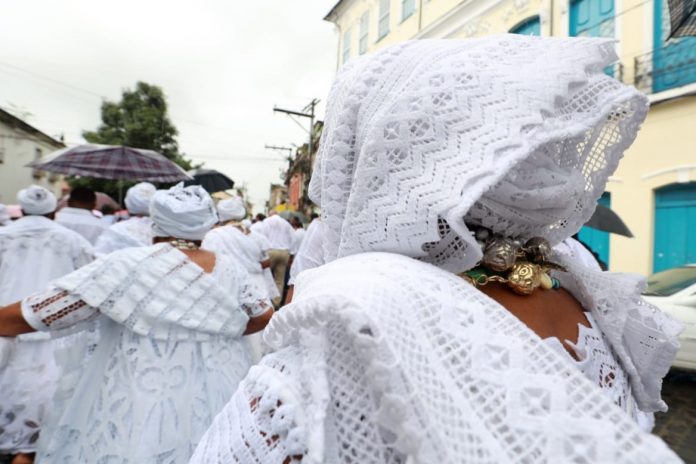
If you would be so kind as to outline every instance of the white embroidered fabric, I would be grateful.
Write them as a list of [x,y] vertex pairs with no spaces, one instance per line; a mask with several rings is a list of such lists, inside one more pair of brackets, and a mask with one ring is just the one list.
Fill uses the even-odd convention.
[[100,462],[138,463],[151,462],[186,463],[201,436],[250,367],[249,353],[241,338],[249,316],[264,312],[272,306],[249,280],[243,268],[224,256],[217,256],[214,271],[208,275],[179,251],[167,244],[119,251],[53,283],[54,288],[23,301],[22,310],[27,321],[38,330],[54,330],[72,326],[76,330],[89,330],[98,334],[99,342],[71,346],[59,354],[65,375],[61,380],[54,410],[42,432],[38,446],[38,461],[55,463]]
[[[680,462],[659,439],[641,431],[629,414],[564,356],[556,352],[503,307],[446,270],[461,272],[477,264],[482,254],[464,221],[516,238],[543,236],[556,244],[572,235],[591,215],[608,179],[648,111],[645,97],[602,73],[616,57],[610,41],[590,39],[548,39],[514,35],[470,40],[414,41],[389,47],[373,55],[355,59],[342,68],[331,91],[319,153],[310,187],[310,197],[321,205],[326,234],[323,241],[324,267],[299,274],[294,302],[276,315],[265,332],[265,341],[280,351],[267,357],[242,384],[199,445],[192,463],[302,462],[417,463]],[[640,300],[640,281],[633,276],[598,273],[562,259],[569,272],[556,276],[590,312],[630,384],[630,400],[644,413],[667,408],[660,395],[661,382],[677,350],[680,325]]]
[[[268,240],[264,234],[257,231],[252,230],[248,236],[259,246],[263,253],[263,260],[269,259],[268,250],[271,248]],[[268,267],[263,269],[264,278],[270,299],[277,298],[281,296],[275,283],[270,267]]]
[[315,219],[308,227],[304,238],[294,258],[290,271],[288,285],[294,285],[294,282],[298,275],[305,270],[317,267],[324,263],[323,245],[324,231],[324,225],[321,220]]
[[575,233],[591,215],[607,180],[647,114],[647,99],[636,90],[605,75],[602,69],[616,60],[612,42],[600,39],[553,39],[516,35],[464,40],[421,40],[403,43],[351,61],[339,72],[330,94],[317,163],[310,185],[310,197],[321,206],[328,236],[324,243],[326,261],[364,251],[393,252],[422,259],[457,273],[472,267],[482,255],[463,221],[478,223],[499,233],[522,237],[543,236],[555,244]]
[[[569,340],[560,341],[556,336],[542,340],[576,366],[591,382],[596,383],[613,402],[631,416],[641,429],[646,432],[650,432],[654,425],[654,415],[640,410],[633,398],[628,377],[618,361],[617,357],[599,329],[591,314],[586,314],[590,327],[578,323],[578,338],[576,342]],[[573,350],[575,358],[570,355],[565,346]]]
[[75,232],[66,229],[47,218],[40,216],[26,216],[16,221],[9,226],[0,229],[0,306],[13,303],[44,287],[49,281],[67,274],[93,261],[94,257],[94,250],[87,240]]
[[[26,334],[13,339],[0,339],[0,402],[0,454],[30,453],[35,451],[40,428],[51,406],[56,383],[62,375],[54,358],[54,351],[68,343],[72,338],[53,340],[46,334]],[[44,287],[52,280],[73,271],[93,260],[93,248],[82,236],[59,225],[45,217],[29,215],[18,220],[6,227],[0,228],[0,306],[15,302]]]
[[100,255],[105,255],[118,250],[133,247],[152,246],[153,231],[152,230],[152,220],[148,217],[133,217],[127,220],[119,222],[111,226],[102,233],[98,238],[95,247],[95,251]]
[[202,243],[202,248],[212,251],[219,254],[225,254],[237,262],[244,267],[259,288],[264,290],[268,296],[268,285],[261,266],[261,262],[267,258],[266,252],[262,250],[256,241],[234,226],[223,226],[214,229],[207,233]]
[[[266,341],[279,350],[253,369],[199,444],[191,463],[201,463],[336,462],[373,463],[499,463],[598,462],[627,463],[680,462],[658,438],[643,432],[625,412],[566,358],[550,347],[501,306],[454,275],[424,263],[397,255],[371,253],[347,257],[302,274],[297,280],[297,299],[274,317],[265,333]],[[597,300],[590,308],[595,319],[605,309],[620,320],[635,311],[650,315],[651,308],[624,306],[631,295],[621,278],[598,274],[605,282],[602,293],[611,290],[617,297]],[[644,333],[638,342],[650,341],[651,333]]]
[[263,220],[257,230],[255,227],[252,232],[261,232],[268,240],[271,249],[291,250],[293,246],[294,235],[295,231],[292,227],[289,222],[278,215],[273,215]]

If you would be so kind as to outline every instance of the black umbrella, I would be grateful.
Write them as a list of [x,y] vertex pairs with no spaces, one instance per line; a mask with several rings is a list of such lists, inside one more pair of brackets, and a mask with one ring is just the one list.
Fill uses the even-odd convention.
[[234,188],[234,181],[225,175],[216,170],[210,169],[196,169],[186,172],[194,179],[186,182],[186,185],[201,185],[209,194]]
[[633,235],[623,221],[614,211],[607,207],[600,204],[598,204],[593,215],[584,225],[595,229],[629,237],[633,237]]
[[669,38],[696,36],[696,0],[668,0],[668,4],[671,30]]

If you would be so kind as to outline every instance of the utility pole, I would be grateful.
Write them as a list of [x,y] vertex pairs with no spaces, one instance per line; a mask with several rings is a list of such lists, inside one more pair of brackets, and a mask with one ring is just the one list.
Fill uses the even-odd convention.
[[[316,99],[311,99],[313,100],[300,111],[289,110],[280,108],[274,106],[273,111],[286,114],[287,115],[308,133],[309,137],[308,146],[308,151],[311,165],[313,165],[314,160],[313,145],[313,130],[315,119],[315,109],[320,100]],[[309,130],[307,131],[303,126],[295,117],[299,117],[308,118],[310,121]]]

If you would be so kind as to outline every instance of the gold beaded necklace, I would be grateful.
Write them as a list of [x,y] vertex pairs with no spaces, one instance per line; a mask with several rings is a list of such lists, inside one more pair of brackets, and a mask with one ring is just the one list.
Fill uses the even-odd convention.
[[550,271],[555,270],[566,271],[563,267],[548,260],[553,250],[546,239],[539,237],[528,239],[523,245],[521,241],[506,237],[492,235],[487,229],[480,228],[475,230],[475,236],[483,251],[483,256],[479,264],[473,268],[458,275],[475,286],[484,286],[491,282],[505,283],[511,290],[520,295],[530,295],[539,288],[548,290],[560,288],[560,281],[550,275]]

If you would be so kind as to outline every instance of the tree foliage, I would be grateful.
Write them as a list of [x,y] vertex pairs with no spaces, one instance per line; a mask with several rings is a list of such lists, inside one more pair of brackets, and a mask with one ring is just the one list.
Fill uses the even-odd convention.
[[[143,82],[137,82],[134,90],[124,89],[120,102],[104,101],[101,107],[101,116],[102,122],[96,130],[83,132],[83,137],[90,143],[114,145],[122,145],[138,148],[155,150],[187,170],[196,167],[179,150],[177,139],[178,131],[169,118],[165,94],[160,87]],[[106,193],[118,199],[120,189],[128,188],[133,182],[120,184],[116,181],[88,178],[77,178],[70,181],[71,186],[84,186]]]

